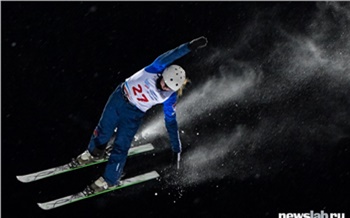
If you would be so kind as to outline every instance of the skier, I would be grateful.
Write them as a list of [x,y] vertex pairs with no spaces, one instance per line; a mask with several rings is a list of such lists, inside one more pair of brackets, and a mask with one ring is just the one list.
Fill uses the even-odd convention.
[[163,109],[165,118],[165,123],[169,136],[172,150],[177,157],[177,161],[180,161],[181,150],[182,151],[176,118],[175,108],[177,97],[177,91],[180,91],[186,80],[186,75],[184,69],[177,65],[170,65],[176,60],[182,57],[192,51],[206,46],[208,42],[206,38],[202,36],[182,45],[163,54],[156,58],[154,62],[131,76],[118,86],[108,99],[98,124],[91,137],[87,150],[74,159],[71,164],[76,166],[90,163],[96,161],[105,157],[106,153],[105,149],[116,127],[117,131],[114,143],[103,175],[85,189],[85,193],[89,195],[109,188],[118,185],[121,177],[131,143],[141,123],[146,111],[156,104],[163,104]]

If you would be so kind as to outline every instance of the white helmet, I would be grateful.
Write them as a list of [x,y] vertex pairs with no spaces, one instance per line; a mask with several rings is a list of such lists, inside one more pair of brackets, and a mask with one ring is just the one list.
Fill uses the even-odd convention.
[[181,87],[185,81],[186,77],[185,70],[181,67],[177,65],[171,65],[165,69],[163,73],[163,77],[166,85],[174,91],[176,91],[181,88]]

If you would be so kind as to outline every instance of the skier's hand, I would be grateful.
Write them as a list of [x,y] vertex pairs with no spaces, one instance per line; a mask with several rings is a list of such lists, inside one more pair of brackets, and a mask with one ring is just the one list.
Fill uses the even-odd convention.
[[176,169],[180,169],[181,153],[180,151],[179,153],[173,152],[172,157],[172,162],[175,167],[176,165]]
[[182,153],[179,153],[181,152],[177,153],[177,166],[176,164],[178,171],[180,168],[181,154]]
[[200,37],[195,39],[190,42],[189,41],[189,46],[190,50],[194,50],[202,48],[206,46],[208,42],[207,38],[203,36]]

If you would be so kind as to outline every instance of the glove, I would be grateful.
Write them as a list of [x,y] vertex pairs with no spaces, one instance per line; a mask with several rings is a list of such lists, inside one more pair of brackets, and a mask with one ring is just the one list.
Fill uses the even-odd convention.
[[180,168],[181,154],[182,153],[177,153],[177,166],[176,164],[178,171]]
[[173,152],[172,157],[172,162],[175,166],[176,164],[176,169],[180,169],[181,154],[181,152],[177,153]]
[[207,38],[203,36],[200,37],[195,39],[188,43],[190,44],[188,46],[190,50],[194,50],[202,48],[206,46],[208,42]]

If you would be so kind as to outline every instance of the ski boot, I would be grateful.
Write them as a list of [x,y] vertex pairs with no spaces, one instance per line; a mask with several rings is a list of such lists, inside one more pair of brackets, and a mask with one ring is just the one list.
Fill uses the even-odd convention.
[[91,184],[92,185],[87,186],[83,192],[85,196],[86,196],[98,193],[117,186],[121,185],[121,183],[119,182],[115,185],[111,185],[106,182],[102,176],[101,177]]
[[72,168],[79,167],[77,166],[82,166],[88,164],[104,159],[108,158],[110,154],[110,151],[106,149],[107,150],[103,150],[95,148],[93,152],[90,153],[89,150],[86,150],[76,158],[73,158],[70,164],[68,165]]

